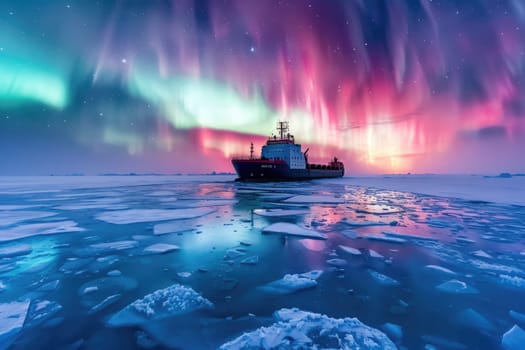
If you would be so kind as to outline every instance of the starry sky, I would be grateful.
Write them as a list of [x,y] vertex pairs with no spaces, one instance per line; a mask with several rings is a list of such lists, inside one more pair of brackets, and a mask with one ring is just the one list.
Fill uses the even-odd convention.
[[309,149],[310,160],[323,162],[336,155],[345,162],[346,174],[385,173],[488,173],[525,172],[525,0],[287,0],[61,1],[25,1],[0,1],[0,175],[90,174],[109,173],[179,173],[221,171],[232,172],[230,157],[249,152],[250,141],[258,151],[279,120],[288,120],[297,141]]

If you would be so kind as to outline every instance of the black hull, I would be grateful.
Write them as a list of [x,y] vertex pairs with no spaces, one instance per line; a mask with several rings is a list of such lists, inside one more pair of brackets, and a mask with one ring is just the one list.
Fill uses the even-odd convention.
[[344,168],[336,169],[290,169],[286,163],[282,162],[271,162],[259,160],[232,160],[232,163],[239,177],[236,181],[294,181],[327,178],[333,178],[342,177],[344,174]]

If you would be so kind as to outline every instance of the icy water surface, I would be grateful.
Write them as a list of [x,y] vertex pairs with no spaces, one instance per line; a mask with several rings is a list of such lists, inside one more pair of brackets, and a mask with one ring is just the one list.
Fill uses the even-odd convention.
[[[391,344],[412,349],[490,349],[511,348],[512,342],[520,341],[525,324],[525,207],[436,197],[347,185],[343,181],[253,184],[236,183],[220,177],[197,178],[189,177],[154,185],[70,186],[44,186],[37,191],[3,190],[0,197],[0,348],[16,349],[61,348],[103,349],[172,347],[185,349],[216,348],[230,341],[224,348],[241,348],[250,344],[291,347],[295,344],[317,344],[323,347],[338,347],[346,341],[359,341],[359,336],[344,338],[344,327],[368,332],[377,342],[361,348],[386,348]],[[356,316],[363,324],[345,320]],[[501,338],[516,324],[514,331]]]

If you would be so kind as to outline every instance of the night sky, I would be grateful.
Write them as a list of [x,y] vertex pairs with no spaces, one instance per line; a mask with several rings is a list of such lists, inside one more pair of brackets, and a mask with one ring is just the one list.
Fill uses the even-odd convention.
[[335,154],[346,163],[346,174],[424,172],[455,173],[525,172],[525,1],[517,0],[382,0],[305,0],[83,1],[12,1],[0,1],[0,174],[139,173],[160,173],[232,171],[230,156],[248,152],[251,140],[258,150],[279,120],[288,120],[297,141],[310,148],[310,160],[326,161]]

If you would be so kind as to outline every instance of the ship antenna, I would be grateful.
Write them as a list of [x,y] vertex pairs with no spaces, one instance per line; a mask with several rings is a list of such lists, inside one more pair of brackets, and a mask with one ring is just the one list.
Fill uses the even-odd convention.
[[255,159],[253,157],[254,148],[253,147],[253,142],[251,142],[250,149],[250,158],[251,160]]
[[277,128],[280,133],[280,138],[281,140],[284,139],[284,135],[288,130],[288,122],[284,121],[279,121],[278,124]]

